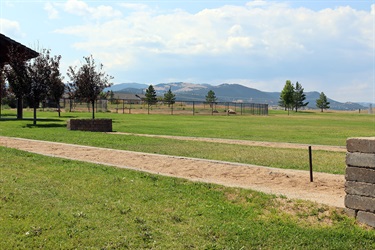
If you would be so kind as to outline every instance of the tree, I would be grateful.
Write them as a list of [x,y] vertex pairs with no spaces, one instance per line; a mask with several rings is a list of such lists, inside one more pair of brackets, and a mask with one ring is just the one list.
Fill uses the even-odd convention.
[[4,79],[4,72],[2,66],[0,69],[0,119],[1,117],[1,111],[3,103],[3,97],[4,99],[7,95],[7,91]]
[[36,125],[36,111],[39,106],[40,102],[46,99],[49,95],[50,97],[52,92],[55,92],[55,99],[59,100],[63,93],[63,85],[59,69],[59,62],[62,56],[56,56],[52,57],[50,54],[50,50],[43,49],[37,58],[34,59],[27,65],[27,69],[30,81],[30,91],[27,97],[34,110],[34,115],[33,124]]
[[14,47],[10,47],[9,52],[9,60],[8,64],[5,68],[5,76],[9,85],[9,89],[15,96],[17,100],[17,119],[23,119],[23,100],[26,96],[26,95],[30,93],[30,81],[27,69],[27,62],[26,64],[27,59],[26,55],[16,51],[18,50]]
[[319,99],[316,100],[316,106],[321,109],[321,111],[322,113],[324,109],[328,109],[330,108],[329,104],[331,103],[327,101],[327,99],[326,95],[322,92],[321,91]]
[[212,108],[214,103],[216,103],[217,99],[215,92],[213,90],[209,90],[206,96],[205,96],[207,104],[208,103],[209,103],[211,108]]
[[114,77],[110,76],[103,71],[103,66],[101,63],[98,67],[95,63],[95,61],[92,56],[84,57],[85,62],[77,71],[77,67],[69,66],[67,74],[71,81],[70,89],[74,91],[74,97],[78,98],[87,102],[92,105],[92,119],[95,119],[95,103],[98,98],[100,94],[105,88],[109,87],[113,84],[110,82]]
[[61,56],[54,56],[56,57],[52,58],[51,65],[50,85],[49,92],[49,96],[56,104],[58,112],[58,116],[60,117],[60,111],[61,113],[60,106],[60,100],[63,95],[65,91],[65,85],[63,82],[63,77],[61,76],[59,68]]
[[70,82],[65,85],[66,92],[69,98],[69,112],[72,112],[73,104],[73,102],[75,98],[76,89],[76,85],[72,82]]
[[169,88],[168,92],[164,94],[164,102],[168,103],[168,107],[170,107],[170,105],[175,103],[175,98],[176,100],[175,94],[172,93],[171,88]]
[[157,102],[157,97],[156,92],[153,86],[154,85],[150,85],[146,90],[145,97],[146,101],[149,106],[152,105],[156,104]]
[[304,88],[302,88],[302,85],[298,83],[298,81],[297,80],[296,85],[294,91],[294,100],[293,100],[295,111],[297,112],[299,108],[307,106],[309,102],[304,102],[306,98],[306,95],[304,93]]
[[113,105],[115,98],[114,97],[115,95],[113,91],[111,89],[108,94],[109,94],[110,98],[111,105],[112,103]]
[[145,97],[146,102],[148,105],[148,115],[150,111],[150,106],[156,104],[158,100],[157,99],[156,91],[155,90],[153,86],[154,85],[150,85],[146,90]]
[[280,102],[281,106],[286,107],[284,108],[288,110],[288,116],[289,114],[289,110],[293,107],[294,103],[294,87],[290,80],[287,80],[285,85],[280,95]]

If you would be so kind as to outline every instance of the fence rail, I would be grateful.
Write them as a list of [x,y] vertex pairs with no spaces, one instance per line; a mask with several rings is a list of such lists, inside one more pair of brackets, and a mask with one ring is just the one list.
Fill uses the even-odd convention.
[[[165,103],[161,101],[153,105],[148,105],[147,102],[140,100],[116,99],[112,100],[102,100],[97,100],[95,106],[96,112],[112,112],[126,114],[138,114],[142,113],[149,114],[165,114],[178,115],[182,114],[189,115],[268,115],[268,104],[247,103],[225,102],[221,102],[209,103],[201,101],[177,101],[173,104]],[[90,112],[91,107],[88,103],[77,100],[64,98],[60,100],[60,107],[66,111],[86,111]]]

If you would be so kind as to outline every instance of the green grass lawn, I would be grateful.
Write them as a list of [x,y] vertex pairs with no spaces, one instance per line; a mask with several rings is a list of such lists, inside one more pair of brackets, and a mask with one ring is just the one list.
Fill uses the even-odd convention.
[[[160,176],[111,167],[37,155],[0,146],[0,249],[191,249],[375,249],[375,231],[358,225],[341,210],[305,201],[293,201],[285,198],[237,188],[229,188],[217,185],[191,182],[179,179]],[[35,130],[26,126],[25,130]]]
[[[344,145],[348,137],[365,136],[375,136],[375,115],[339,112],[329,113],[310,112],[292,113],[288,116],[285,112],[274,111],[268,116],[209,116],[149,115],[102,113],[95,114],[99,118],[104,117],[113,119],[113,131],[146,134],[154,134],[188,136],[250,140],[301,143],[307,144]],[[283,149],[197,142],[123,135],[115,135],[77,131],[67,131],[66,126],[66,120],[72,118],[89,118],[91,113],[63,113],[61,118],[57,118],[57,113],[49,112],[38,112],[39,119],[37,126],[33,126],[31,120],[18,121],[6,119],[0,120],[0,135],[37,139],[127,150],[219,160],[282,168],[308,170],[308,154],[307,149]],[[313,162],[315,171],[339,174],[343,174],[345,169],[345,153],[320,151],[313,148]],[[14,111],[3,111],[4,117],[15,117]],[[31,112],[25,112],[25,117],[32,117]]]
[[[237,139],[263,141],[285,142],[313,144],[345,146],[347,137],[370,136],[375,136],[375,116],[366,114],[335,112],[330,113],[310,112],[300,112],[296,113],[292,112],[289,116],[284,111],[271,111],[269,116],[206,116],[158,115],[102,113],[97,113],[96,118],[111,118],[114,122],[113,127],[114,131],[147,134],[173,135]],[[91,113],[63,113],[61,118],[58,117],[56,112],[38,112],[39,124],[44,127],[65,127],[66,120],[72,118],[91,118]],[[3,117],[15,117],[14,111],[2,110]],[[23,131],[10,131],[5,128],[1,128],[0,133],[26,133]],[[31,128],[33,123],[28,120],[20,126]],[[24,117],[32,117],[32,112],[25,112]],[[44,122],[43,119],[50,119]]]

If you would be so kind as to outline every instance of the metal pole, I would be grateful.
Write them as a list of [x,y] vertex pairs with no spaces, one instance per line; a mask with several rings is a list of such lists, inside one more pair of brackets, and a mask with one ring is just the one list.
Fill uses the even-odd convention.
[[310,173],[310,182],[313,182],[313,173],[312,158],[312,150],[310,145],[309,148],[309,157]]

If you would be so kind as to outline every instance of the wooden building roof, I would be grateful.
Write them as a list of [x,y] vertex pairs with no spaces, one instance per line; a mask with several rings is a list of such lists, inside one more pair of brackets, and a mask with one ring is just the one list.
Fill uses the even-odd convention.
[[37,57],[39,53],[23,45],[0,33],[0,66],[5,64],[10,61],[9,60],[9,50],[12,46],[16,49],[17,53],[22,53],[25,57],[26,60]]

